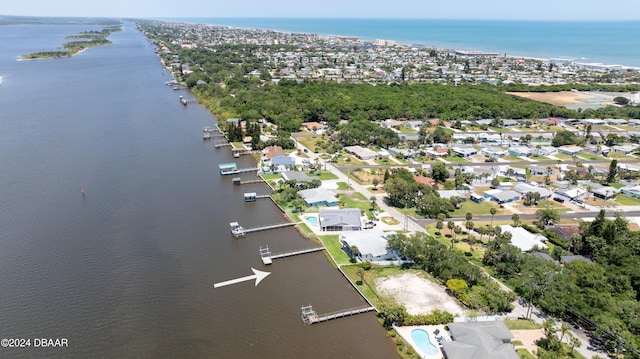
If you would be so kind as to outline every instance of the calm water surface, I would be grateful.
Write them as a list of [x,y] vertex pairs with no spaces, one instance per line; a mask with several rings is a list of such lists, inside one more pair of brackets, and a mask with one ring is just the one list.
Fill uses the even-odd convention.
[[[246,235],[244,239],[232,239],[227,226],[232,220],[250,226],[283,222],[282,215],[268,199],[245,205],[241,197],[245,191],[267,192],[265,185],[232,186],[231,178],[218,175],[217,163],[237,161],[242,168],[256,165],[250,158],[233,159],[227,149],[216,150],[201,138],[202,126],[210,126],[216,121],[206,110],[195,105],[181,106],[177,97],[191,94],[173,90],[164,84],[171,76],[163,70],[151,45],[127,22],[123,32],[111,34],[112,46],[92,48],[70,59],[17,61],[18,55],[54,49],[66,41],[63,36],[100,28],[94,26],[0,26],[0,74],[5,79],[0,88],[0,304],[0,338],[68,338],[69,347],[54,349],[0,349],[0,357],[190,358],[396,358],[395,350],[372,313],[307,327],[301,321],[299,307],[310,303],[322,313],[366,304],[320,253],[276,261],[271,267],[263,267],[257,250],[267,244],[275,252],[305,248],[313,245],[290,229]],[[257,288],[250,282],[214,289],[212,284],[252,274],[251,267],[272,272]]]

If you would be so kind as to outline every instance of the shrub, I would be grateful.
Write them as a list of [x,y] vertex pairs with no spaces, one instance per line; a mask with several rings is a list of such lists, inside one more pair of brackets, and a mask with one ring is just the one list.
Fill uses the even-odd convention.
[[364,269],[365,270],[370,270],[372,266],[371,262],[369,261],[365,261],[360,264],[360,267]]

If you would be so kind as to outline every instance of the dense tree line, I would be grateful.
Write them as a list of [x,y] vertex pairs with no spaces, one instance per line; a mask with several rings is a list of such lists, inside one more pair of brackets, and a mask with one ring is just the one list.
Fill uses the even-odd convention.
[[[568,248],[572,253],[584,255],[592,259],[593,263],[578,260],[567,263],[562,267],[552,262],[533,255],[523,253],[517,248],[501,237],[497,237],[487,245],[483,262],[494,268],[498,276],[503,277],[525,300],[531,300],[545,312],[576,323],[595,332],[594,338],[610,350],[620,345],[626,349],[628,357],[640,358],[640,293],[640,232],[629,231],[627,221],[618,215],[615,219],[606,219],[602,210],[593,222],[584,222],[581,227],[582,233],[573,236],[568,244]],[[556,257],[570,253],[557,246],[552,254]]]
[[388,246],[398,251],[408,258],[413,260],[416,266],[428,272],[444,283],[452,279],[458,279],[464,281],[466,289],[457,290],[457,297],[467,306],[474,309],[494,313],[511,311],[511,301],[515,299],[508,293],[500,289],[498,285],[478,267],[470,263],[460,252],[454,251],[426,233],[419,232],[412,235],[396,234],[389,236]]

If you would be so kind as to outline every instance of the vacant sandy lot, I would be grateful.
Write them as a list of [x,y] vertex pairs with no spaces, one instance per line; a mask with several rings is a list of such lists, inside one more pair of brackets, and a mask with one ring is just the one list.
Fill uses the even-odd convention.
[[[551,104],[563,106],[567,105],[571,105],[586,104],[586,102],[579,100],[590,99],[596,98],[592,96],[575,92],[566,91],[564,92],[539,92],[541,93],[533,92],[528,93],[520,92],[509,92],[509,94]],[[603,102],[599,104],[607,104]]]
[[394,297],[396,301],[404,306],[409,314],[416,315],[429,313],[435,309],[443,310],[451,313],[455,315],[463,315],[463,310],[457,303],[454,298],[450,297],[442,287],[416,274],[410,273],[406,273],[401,275],[379,279],[376,282],[376,286],[379,292]]
[[517,345],[515,349],[521,348],[525,348],[531,353],[537,350],[537,346],[535,343],[537,340],[544,337],[544,332],[540,329],[533,330],[510,330],[514,337],[512,341],[518,341],[522,342],[522,345]]

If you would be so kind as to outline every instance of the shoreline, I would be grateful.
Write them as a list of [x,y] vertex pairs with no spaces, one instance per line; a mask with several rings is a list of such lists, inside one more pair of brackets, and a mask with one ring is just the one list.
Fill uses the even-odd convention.
[[[354,38],[365,44],[374,44],[376,40],[388,41],[400,46],[434,49],[439,51],[495,53],[497,57],[549,62],[553,59],[571,60],[574,64],[591,65],[600,65],[606,67],[621,67],[625,69],[640,70],[640,64],[632,65],[625,65],[623,61],[601,60],[569,55],[550,55],[519,54],[522,50],[512,49],[513,55],[504,49],[492,49],[483,45],[475,46],[470,44],[458,46],[450,46],[445,43],[437,43],[427,44],[422,40],[415,40],[387,38],[383,35],[375,36],[350,35],[346,34],[341,35],[328,32],[314,31],[283,30],[266,25],[260,27],[252,25],[247,26],[237,25],[228,25],[220,22],[226,18],[165,18],[157,21],[161,21],[216,26],[226,28],[249,31],[271,31],[284,34],[294,34],[317,35],[323,38]],[[312,18],[308,20],[329,20],[359,21],[402,20],[400,19],[337,19]],[[475,23],[482,22],[482,20],[451,20],[449,21]],[[278,19],[267,18],[264,20],[304,20],[297,18],[288,18]],[[231,21],[238,20],[256,20],[252,18],[227,18]],[[607,24],[612,22],[582,22],[586,24],[596,23]],[[440,21],[444,20],[410,19],[413,20]],[[508,24],[511,21],[503,21]],[[537,20],[530,23],[538,23]],[[491,23],[489,20],[484,22]]]

